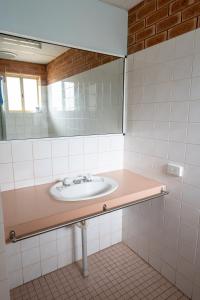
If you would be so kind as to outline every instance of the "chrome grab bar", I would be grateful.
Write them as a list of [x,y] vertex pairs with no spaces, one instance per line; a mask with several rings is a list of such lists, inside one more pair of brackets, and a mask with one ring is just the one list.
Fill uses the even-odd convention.
[[10,231],[9,237],[9,241],[12,242],[17,242],[44,233],[52,231],[56,229],[62,228],[64,227],[73,225],[83,221],[109,213],[125,208],[144,202],[158,198],[169,194],[169,192],[162,189],[161,190],[159,194],[158,194],[143,198],[144,199],[137,200],[112,208],[108,208],[105,202],[102,206],[102,211],[79,218],[69,221],[63,224],[52,227],[53,228],[44,229],[35,233],[28,234],[23,236],[24,237],[17,237],[16,232],[13,230]]

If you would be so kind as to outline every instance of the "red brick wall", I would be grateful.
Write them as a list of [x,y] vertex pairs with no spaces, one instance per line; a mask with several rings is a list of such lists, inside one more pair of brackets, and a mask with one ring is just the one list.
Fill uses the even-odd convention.
[[113,56],[83,50],[75,49],[70,49],[55,59],[47,65],[47,80],[48,84],[55,82],[74,75],[85,71],[89,70],[98,66],[114,60],[118,58]]
[[0,59],[0,73],[12,73],[19,74],[40,76],[42,85],[45,85],[74,75],[91,69],[98,66],[117,59],[117,57],[112,56],[93,52],[75,49],[70,49],[46,65],[16,61],[12,60]]
[[200,0],[145,0],[129,10],[128,19],[128,54],[130,54],[172,38],[200,27]]
[[4,73],[10,73],[28,75],[39,76],[41,80],[41,84],[44,85],[46,85],[47,81],[47,75],[46,66],[47,65],[24,62],[17,61],[4,59],[0,59],[0,73],[6,74]]

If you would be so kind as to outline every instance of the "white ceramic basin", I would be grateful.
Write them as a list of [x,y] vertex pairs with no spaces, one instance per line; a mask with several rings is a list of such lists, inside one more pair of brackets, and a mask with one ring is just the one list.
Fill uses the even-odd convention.
[[62,182],[59,182],[53,185],[50,189],[50,194],[56,199],[62,201],[72,201],[89,200],[104,196],[109,194],[115,191],[118,187],[118,183],[114,180],[110,178],[106,177],[101,177],[93,176],[91,181],[89,182],[83,182],[76,184],[69,184],[69,186],[64,186]]

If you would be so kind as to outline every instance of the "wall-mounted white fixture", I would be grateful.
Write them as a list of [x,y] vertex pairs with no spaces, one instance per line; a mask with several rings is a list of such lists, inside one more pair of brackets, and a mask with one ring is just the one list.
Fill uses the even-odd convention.
[[182,177],[183,175],[184,170],[183,166],[178,165],[173,163],[168,163],[167,168],[167,174],[172,175],[178,177]]

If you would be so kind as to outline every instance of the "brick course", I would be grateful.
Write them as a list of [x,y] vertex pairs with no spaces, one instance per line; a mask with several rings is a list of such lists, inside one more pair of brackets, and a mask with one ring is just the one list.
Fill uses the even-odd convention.
[[[70,49],[52,61],[47,65],[47,83],[49,84],[66,78],[74,75],[91,69],[104,64],[112,61],[118,58],[114,56],[103,54],[88,51],[76,49]],[[134,40],[131,42],[134,43]]]
[[137,43],[132,45],[129,47],[130,53],[133,53],[141,50],[144,49],[144,41]]
[[157,11],[146,18],[146,25],[148,26],[158,22],[161,20],[165,19],[168,15],[168,8],[166,7],[164,7],[158,10]]
[[165,19],[161,21],[156,25],[156,29],[158,30],[156,30],[159,34],[159,32],[164,31],[171,28],[176,25],[180,23],[181,21],[181,14],[180,12],[174,15],[172,15]]
[[130,54],[172,38],[200,27],[200,0],[145,0],[129,10],[128,15],[128,54]]
[[167,32],[163,32],[161,33],[156,35],[152,37],[145,40],[145,46],[146,48],[162,42],[166,40],[167,34]]
[[153,26],[145,28],[145,29],[140,31],[136,33],[136,41],[139,41],[144,40],[149,37],[155,34],[155,27],[153,24]]
[[174,2],[170,4],[169,9],[169,13],[171,14],[175,13],[179,11],[182,11],[184,8],[189,6],[189,5],[194,3],[194,1],[192,0],[178,0],[174,1]]
[[[91,69],[104,64],[112,61],[118,58],[114,56],[103,54],[87,51],[76,49],[70,49],[62,54],[46,65],[47,64],[40,64],[24,62],[4,59],[0,59],[0,74],[10,73],[26,75],[39,76],[41,80],[41,85],[46,85],[63,79],[74,75]],[[133,39],[132,43],[136,42]]]
[[168,33],[170,39],[171,38],[172,38],[185,33],[189,31],[193,30],[197,28],[197,18],[192,18],[194,19],[191,19],[176,26],[170,29]]
[[200,2],[187,8],[183,10],[182,15],[182,17],[183,21],[197,16],[200,16]]
[[17,61],[5,59],[0,59],[0,73],[4,74],[7,73],[11,73],[24,75],[39,76],[41,80],[41,84],[44,85],[46,85],[47,81],[47,74],[46,65],[26,62]]

